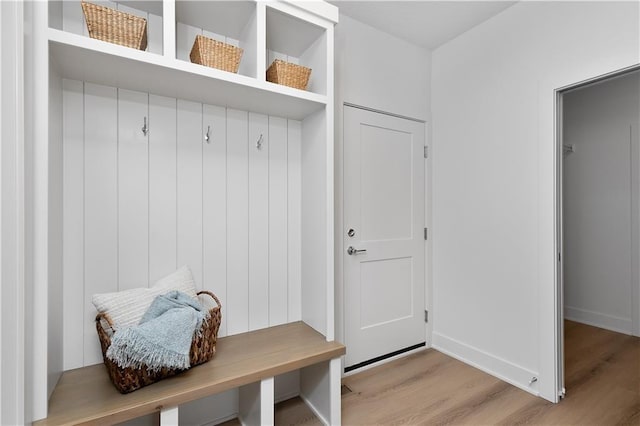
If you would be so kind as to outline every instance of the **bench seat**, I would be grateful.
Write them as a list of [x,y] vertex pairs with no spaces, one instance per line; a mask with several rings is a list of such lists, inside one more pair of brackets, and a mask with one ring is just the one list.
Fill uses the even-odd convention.
[[184,403],[274,377],[278,375],[328,361],[337,359],[345,353],[345,347],[337,342],[327,342],[324,336],[301,321],[218,339],[216,354],[212,360],[178,375],[158,382],[125,395],[119,393],[111,383],[104,366],[100,364],[67,371],[63,373],[49,401],[48,417],[33,424],[37,426],[71,424],[113,424],[172,408]]

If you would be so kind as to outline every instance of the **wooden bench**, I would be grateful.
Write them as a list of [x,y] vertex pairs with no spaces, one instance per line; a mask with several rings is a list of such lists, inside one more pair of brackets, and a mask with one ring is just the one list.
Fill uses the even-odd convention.
[[102,364],[90,366],[64,372],[49,401],[48,417],[33,424],[38,425],[85,424],[113,424],[160,411],[161,424],[178,424],[178,405],[234,388],[240,388],[239,416],[243,424],[273,424],[274,391],[273,390],[274,376],[300,369],[300,391],[302,397],[323,422],[330,424],[340,424],[340,358],[345,352],[345,347],[337,342],[327,342],[326,338],[301,321],[218,339],[217,352],[213,360],[174,377],[166,379],[126,395],[120,394],[113,386]]

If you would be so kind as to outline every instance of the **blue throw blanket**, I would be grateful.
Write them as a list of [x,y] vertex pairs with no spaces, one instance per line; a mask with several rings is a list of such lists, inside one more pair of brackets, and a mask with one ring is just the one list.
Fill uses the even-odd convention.
[[139,368],[146,364],[147,369],[153,372],[160,370],[164,367],[172,369],[186,369],[190,367],[190,359],[189,354],[193,336],[200,328],[207,315],[198,301],[186,294],[178,291],[173,291],[166,294],[157,296],[138,324],[139,325],[119,330],[114,334],[111,344],[107,352],[107,357],[123,368],[130,367]]

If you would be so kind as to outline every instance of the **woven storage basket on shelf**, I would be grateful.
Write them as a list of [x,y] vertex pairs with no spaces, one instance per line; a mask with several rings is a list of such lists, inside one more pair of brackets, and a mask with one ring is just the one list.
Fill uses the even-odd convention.
[[306,90],[311,72],[310,68],[276,59],[269,67],[266,73],[266,77],[267,81],[295,88],[303,90]]
[[[111,343],[111,334],[104,328],[109,326],[113,332],[113,323],[107,314],[99,313],[96,318],[96,327],[101,346],[104,362],[112,382],[121,393],[128,393],[155,382],[186,370],[164,368],[157,372],[149,372],[146,367],[138,369],[120,367],[105,355]],[[206,362],[212,359],[216,350],[217,335],[221,322],[221,303],[213,293],[206,291],[200,291],[198,295],[204,294],[210,296],[215,302],[217,306],[210,308],[208,317],[201,327],[201,332],[194,335],[190,351],[190,363],[192,367]]]
[[219,69],[230,72],[237,73],[243,52],[241,48],[212,39],[201,35],[197,35],[194,42],[190,55],[191,62],[210,67]]
[[147,46],[147,23],[146,19],[106,7],[82,1],[81,3],[90,37],[93,38],[141,50],[146,50]]

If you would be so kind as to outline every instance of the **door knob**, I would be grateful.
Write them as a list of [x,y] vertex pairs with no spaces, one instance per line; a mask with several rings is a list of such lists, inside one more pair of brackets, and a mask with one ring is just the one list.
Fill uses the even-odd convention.
[[349,246],[347,250],[347,253],[350,255],[356,255],[362,253],[366,253],[367,250],[365,249],[357,249],[353,248],[355,247]]

